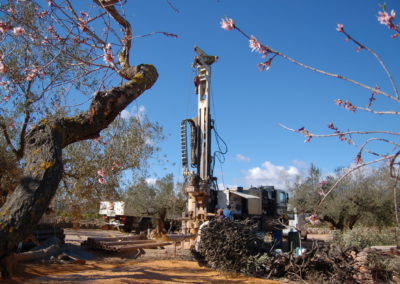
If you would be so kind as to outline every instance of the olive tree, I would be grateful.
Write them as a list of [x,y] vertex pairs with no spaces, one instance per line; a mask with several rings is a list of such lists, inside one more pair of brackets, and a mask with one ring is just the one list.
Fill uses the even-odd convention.
[[[393,186],[398,186],[393,184],[393,180],[389,177],[387,169],[384,167],[367,171],[355,171],[348,175],[344,179],[340,178],[351,169],[338,169],[336,174],[323,178],[318,168],[312,165],[309,170],[308,176],[302,179],[298,179],[291,188],[292,196],[289,203],[300,212],[312,212],[319,206],[319,219],[326,222],[333,228],[340,230],[346,230],[351,229],[358,224],[381,227],[395,224],[393,210]],[[337,185],[336,190],[332,192],[327,197],[326,195],[330,187],[337,182],[338,178],[342,181]],[[321,197],[326,197],[326,201],[319,205]]]

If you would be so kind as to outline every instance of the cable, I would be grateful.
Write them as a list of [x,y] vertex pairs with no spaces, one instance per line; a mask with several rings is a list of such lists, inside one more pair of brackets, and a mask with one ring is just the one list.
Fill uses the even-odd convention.
[[[218,132],[215,126],[214,120],[212,120],[212,125],[211,125],[214,132],[215,139],[218,147],[218,150],[214,151],[213,156],[212,163],[210,171],[212,176],[214,175],[215,163],[216,160],[218,160],[220,164],[221,168],[222,179],[224,187],[225,187],[223,174],[222,165],[225,161],[225,156],[228,152],[228,147],[226,143],[221,137]],[[222,145],[223,147],[225,149],[222,149]],[[215,188],[218,188],[218,184],[217,187]]]

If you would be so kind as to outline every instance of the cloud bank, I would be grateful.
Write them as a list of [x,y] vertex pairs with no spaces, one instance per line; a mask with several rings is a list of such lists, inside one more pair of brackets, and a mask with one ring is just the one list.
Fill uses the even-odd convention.
[[244,179],[244,186],[248,187],[251,186],[271,185],[277,188],[282,189],[287,189],[288,185],[294,182],[296,176],[303,174],[303,170],[295,166],[283,166],[275,165],[268,161],[265,161],[261,166],[248,169],[244,171],[245,176]]

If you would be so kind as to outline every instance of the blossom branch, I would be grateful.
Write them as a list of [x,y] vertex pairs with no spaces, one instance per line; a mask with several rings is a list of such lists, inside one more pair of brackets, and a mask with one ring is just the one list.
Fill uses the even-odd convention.
[[374,56],[384,70],[391,83],[391,84],[396,95],[396,98],[399,99],[399,92],[396,84],[391,73],[378,54],[370,48],[361,43],[355,39],[348,33],[344,30],[344,26],[340,24],[339,23],[337,30],[345,35],[346,35],[346,39],[350,40],[356,44],[359,48],[367,50],[368,52]]
[[[272,54],[279,56],[299,66],[312,71],[331,77],[346,81],[353,84],[369,90],[378,94],[380,94],[396,101],[396,102],[400,102],[400,97],[395,97],[387,93],[375,88],[346,77],[342,75],[336,74],[329,72],[307,65],[296,60],[280,52],[260,43],[254,36],[250,36],[244,32],[237,26],[233,20],[234,19],[226,18],[221,20],[221,27],[224,29],[229,31],[234,29],[238,31],[245,37],[250,40],[250,48],[254,51],[259,52],[263,57],[267,57]],[[263,63],[270,66],[272,59],[271,57],[270,60]]]
[[341,183],[344,178],[348,176],[353,172],[363,167],[381,162],[385,160],[393,158],[393,156],[386,156],[375,160],[360,164],[352,168],[340,177],[323,196],[319,203],[316,207],[314,211],[317,212],[325,200],[334,189]]

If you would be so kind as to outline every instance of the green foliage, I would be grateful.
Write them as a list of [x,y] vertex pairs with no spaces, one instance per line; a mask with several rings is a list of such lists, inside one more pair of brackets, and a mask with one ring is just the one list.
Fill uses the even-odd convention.
[[[152,123],[145,117],[140,119],[136,117],[131,117],[127,120],[121,119],[116,121],[107,129],[102,133],[101,139],[82,141],[71,145],[65,148],[64,153],[64,175],[57,194],[57,199],[59,206],[58,210],[62,211],[64,210],[71,211],[72,207],[78,206],[80,210],[79,214],[88,213],[93,214],[97,214],[99,207],[100,201],[115,200],[119,200],[122,198],[121,194],[124,190],[125,185],[123,181],[124,176],[131,177],[125,182],[130,182],[134,183],[147,175],[148,161],[158,151],[157,142],[163,139],[162,128],[156,123]],[[105,179],[107,184],[102,184],[97,180],[102,177],[97,173],[100,170],[104,170],[106,174]]]
[[344,232],[338,230],[334,230],[332,234],[332,242],[345,248],[356,247],[366,248],[367,247],[383,245],[396,245],[396,237],[394,228],[389,228],[382,231],[376,229],[370,228],[360,227],[356,227],[351,230]]
[[137,183],[128,188],[124,195],[124,199],[131,208],[135,209],[138,215],[162,215],[166,214],[166,218],[173,218],[180,217],[186,205],[186,197],[181,193],[181,184],[174,184],[173,175],[169,174],[158,180],[153,184],[148,183],[145,178],[141,178]]
[[[321,220],[329,223],[333,228],[341,230],[351,229],[357,224],[382,227],[394,224],[393,188],[398,185],[389,177],[387,169],[383,167],[378,169],[372,169],[369,171],[356,171],[344,178],[330,194],[326,197],[324,201],[318,208],[318,215]],[[291,189],[293,196],[290,201],[291,205],[301,212],[314,212],[323,197],[331,187],[342,175],[346,173],[347,169],[339,169],[335,175],[329,176],[323,179],[319,170],[312,164],[307,178],[298,180]]]

